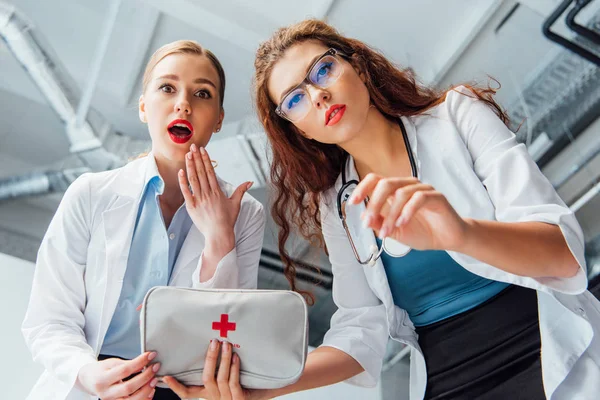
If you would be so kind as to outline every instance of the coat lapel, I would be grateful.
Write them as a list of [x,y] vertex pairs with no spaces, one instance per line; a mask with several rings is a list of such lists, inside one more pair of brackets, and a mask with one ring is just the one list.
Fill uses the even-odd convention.
[[146,160],[150,155],[143,159],[137,160],[126,165],[110,184],[114,187],[115,195],[106,209],[102,214],[102,219],[106,248],[106,289],[100,327],[98,332],[99,338],[104,335],[109,325],[119,298],[127,265],[137,213],[144,183]]
[[[366,207],[363,201],[359,204],[347,208],[347,217],[346,222],[351,235],[358,252],[362,260],[366,260],[377,246],[375,235],[372,229],[364,228],[360,216]],[[374,265],[364,265],[363,269],[371,288],[374,292],[384,303],[388,310],[393,308],[393,301],[387,278],[381,258],[378,258]],[[354,160],[350,155],[345,167],[346,171],[347,181],[360,179],[354,165]]]

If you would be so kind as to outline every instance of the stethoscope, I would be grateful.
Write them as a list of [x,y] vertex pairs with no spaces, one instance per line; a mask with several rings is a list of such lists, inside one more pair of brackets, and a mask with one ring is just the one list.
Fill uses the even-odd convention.
[[[346,169],[349,157],[345,161],[342,170],[342,185],[337,196],[337,205],[339,217],[341,220],[352,249],[357,261],[362,265],[375,265],[376,260],[379,259],[383,251],[394,257],[401,257],[407,254],[412,249],[406,245],[388,237],[384,238],[380,249],[375,245],[371,246],[369,258],[365,260],[362,260],[356,247],[346,221],[346,204],[350,196],[346,191],[353,185],[359,185],[358,180],[354,180],[346,181]],[[398,123],[401,129],[405,145],[408,155],[411,167],[412,176],[417,178],[417,169],[411,147],[405,127],[400,118],[397,119]]]

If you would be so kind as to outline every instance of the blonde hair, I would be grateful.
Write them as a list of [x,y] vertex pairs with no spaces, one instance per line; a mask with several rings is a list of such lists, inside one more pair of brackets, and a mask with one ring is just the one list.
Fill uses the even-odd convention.
[[152,72],[158,63],[167,56],[173,54],[183,54],[204,55],[211,61],[217,72],[220,80],[219,87],[220,106],[223,107],[226,80],[224,70],[218,58],[209,50],[203,48],[200,44],[195,41],[189,40],[180,40],[164,45],[154,52],[146,66],[143,77],[143,92],[144,94],[150,81]]

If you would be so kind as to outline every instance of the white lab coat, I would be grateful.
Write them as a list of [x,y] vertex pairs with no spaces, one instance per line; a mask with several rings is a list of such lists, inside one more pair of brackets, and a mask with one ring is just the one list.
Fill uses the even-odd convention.
[[[82,175],[67,190],[42,242],[38,255],[30,301],[22,329],[27,344],[36,362],[41,362],[46,369],[27,398],[33,400],[51,399],[88,400],[93,398],[75,387],[78,371],[84,364],[95,361],[120,296],[137,213],[143,190],[146,165],[150,156],[132,162],[116,170]],[[208,288],[256,288],[259,261],[262,245],[265,222],[263,206],[247,193],[243,198],[235,229],[236,247],[219,262],[213,278],[200,284],[201,254],[204,247],[204,237],[193,224],[180,251],[169,282],[169,286]],[[235,190],[231,185],[220,180],[220,186],[228,196]]]
[[[485,103],[475,100],[467,88],[456,89],[465,93],[450,92],[443,103],[423,115],[403,119],[417,164],[419,179],[442,193],[461,216],[484,220],[513,221],[541,221],[559,226],[572,253],[580,265],[577,275],[571,278],[533,278],[514,275],[460,253],[448,252],[455,261],[471,272],[486,278],[531,288],[537,290],[542,348],[542,369],[545,392],[549,400],[600,399],[600,304],[586,289],[587,283],[583,234],[574,216],[529,156],[524,145],[517,143],[514,136]],[[361,266],[355,259],[337,212],[336,195],[342,184],[341,175],[333,187],[325,193],[321,201],[322,227],[333,270],[333,298],[339,309],[332,318],[331,327],[325,336],[323,345],[338,348],[355,358],[366,371],[347,381],[362,386],[374,386],[380,374],[388,336],[411,347],[410,374],[410,400],[423,399],[427,381],[425,360],[419,347],[416,333],[406,311],[394,305],[383,265],[379,259],[374,266]],[[370,247],[376,244],[373,232],[363,228],[359,216],[365,206],[360,204],[360,210],[349,215],[346,221],[363,260],[368,256]],[[352,158],[346,168],[347,180],[359,179]]]

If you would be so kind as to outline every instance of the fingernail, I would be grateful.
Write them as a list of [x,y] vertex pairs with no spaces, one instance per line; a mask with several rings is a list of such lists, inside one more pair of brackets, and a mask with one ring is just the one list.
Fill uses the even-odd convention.
[[353,194],[348,200],[349,203],[353,205],[354,204],[356,204],[356,198]]
[[237,354],[235,352],[232,357],[232,361],[235,365],[237,363],[239,359]]
[[204,147],[200,147],[200,151],[204,156],[206,153],[206,151]]
[[156,357],[157,353],[155,352],[151,352],[148,356],[148,360],[150,361],[154,359]]
[[194,152],[198,151],[197,150],[197,148],[195,144],[192,144],[191,146],[191,150]]
[[382,228],[379,232],[379,237],[380,239],[384,239],[387,235],[388,234],[388,230],[387,227],[382,227]]
[[404,217],[399,217],[396,222],[396,227],[400,227],[404,222]]
[[188,153],[187,154],[187,158],[191,160],[192,158],[192,153],[190,152]]
[[249,182],[247,185],[247,190],[251,188],[253,186],[254,182]]
[[150,394],[149,394],[148,398],[152,399],[153,398],[156,391],[154,388]]
[[155,378],[150,382],[150,386],[154,388],[157,384],[158,383],[158,379],[156,378]]
[[223,342],[222,351],[224,354],[228,353],[230,348],[230,344],[227,342]]
[[158,372],[158,371],[160,368],[160,363],[157,363],[153,365],[152,369],[154,372]]
[[178,173],[180,176],[184,176],[184,172],[183,169],[180,169]]
[[218,340],[214,339],[212,341],[211,339],[210,349],[214,351],[215,349],[216,351],[217,345],[217,341]]

